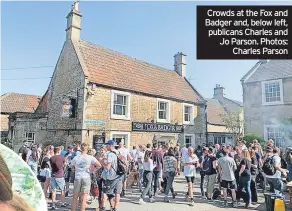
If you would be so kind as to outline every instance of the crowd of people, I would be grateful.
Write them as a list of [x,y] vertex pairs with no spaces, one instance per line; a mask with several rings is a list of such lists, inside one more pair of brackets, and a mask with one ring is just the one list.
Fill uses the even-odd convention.
[[[265,147],[255,140],[247,146],[244,140],[238,141],[236,146],[222,144],[198,146],[195,150],[192,146],[183,146],[181,149],[179,144],[173,146],[169,144],[165,145],[151,144],[135,146],[131,151],[125,147],[123,139],[119,144],[112,140],[107,141],[97,152],[93,149],[89,149],[86,143],[77,142],[64,148],[63,146],[55,147],[51,145],[46,147],[33,145],[29,148],[26,143],[19,152],[22,157],[28,164],[41,182],[45,195],[52,199],[51,209],[56,210],[56,191],[61,190],[61,207],[66,207],[65,197],[73,197],[71,210],[75,211],[78,205],[81,211],[85,210],[88,200],[88,195],[92,195],[98,199],[100,211],[104,211],[108,200],[112,211],[117,210],[120,198],[126,196],[127,180],[131,174],[137,174],[136,181],[133,182],[141,192],[140,196],[136,201],[141,205],[145,204],[148,197],[150,203],[155,203],[155,197],[159,194],[164,196],[164,202],[169,203],[178,196],[174,189],[173,184],[175,177],[183,174],[186,180],[187,186],[185,197],[190,206],[194,206],[194,185],[197,174],[201,176],[200,183],[201,195],[208,203],[212,203],[222,192],[223,206],[228,206],[227,197],[232,198],[232,207],[237,207],[239,200],[243,199],[247,208],[258,202],[258,182],[262,185],[263,191],[269,185],[270,191],[279,195],[283,194],[284,189],[283,182],[292,180],[292,163],[292,150],[287,150],[286,154],[280,153],[280,149],[274,145],[274,141],[270,139]],[[70,183],[74,183],[73,193],[70,193]]]

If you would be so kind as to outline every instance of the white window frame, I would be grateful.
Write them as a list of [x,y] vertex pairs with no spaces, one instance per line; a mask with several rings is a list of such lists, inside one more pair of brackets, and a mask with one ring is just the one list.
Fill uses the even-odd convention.
[[[164,123],[170,123],[170,112],[171,108],[169,107],[171,107],[170,102],[169,100],[161,99],[157,99],[157,103],[156,107],[157,113],[156,111],[157,119],[156,117],[157,121],[157,122]],[[167,119],[160,119],[159,116],[159,102],[162,102],[167,103],[166,118]]]
[[186,136],[190,136],[191,138],[191,146],[194,147],[195,147],[195,135],[193,134],[184,134],[184,144],[186,147]]
[[122,136],[126,135],[128,136],[128,140],[127,141],[125,140],[124,139],[125,143],[125,148],[129,149],[131,144],[131,133],[129,132],[115,131],[111,131],[110,134],[110,139],[112,140],[115,134],[116,135],[124,135]]
[[[131,94],[132,93],[119,91],[113,90],[111,92],[111,119],[116,119],[127,120],[131,120]],[[127,104],[126,115],[120,115],[112,113],[114,112],[114,101],[116,93],[118,95],[122,95],[127,96]]]
[[[183,124],[193,125],[194,123],[194,105],[185,103],[183,103]],[[186,105],[187,107],[191,107],[190,121],[185,121],[185,109]]]
[[213,142],[214,144],[218,144],[219,143],[215,143],[215,138],[220,138],[221,139],[221,143],[218,145],[222,145],[223,143],[222,144],[222,139],[223,137],[225,141],[224,144],[226,144],[227,144],[228,136],[224,135],[214,135],[213,138]]
[[[272,137],[268,137],[268,132],[267,128],[280,128],[281,126],[277,124],[273,125],[275,124],[271,125],[264,125],[264,139],[267,140]],[[275,141],[273,137],[274,144],[278,147],[280,146],[277,146],[276,141],[276,139]],[[285,139],[283,139],[283,147],[285,144]]]
[[[35,132],[26,132],[25,134],[25,138],[27,142],[35,143]],[[33,139],[28,139],[28,134],[33,134]]]
[[[262,88],[262,105],[279,105],[284,103],[283,98],[283,83],[282,79],[277,79],[279,80],[275,80],[263,81],[261,82]],[[267,84],[274,83],[275,83],[278,82],[280,86],[280,101],[268,102],[266,102],[265,89],[265,85]]]

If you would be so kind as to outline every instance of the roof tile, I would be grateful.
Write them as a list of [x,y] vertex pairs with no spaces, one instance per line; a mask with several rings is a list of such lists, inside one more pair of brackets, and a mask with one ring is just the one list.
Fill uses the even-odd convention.
[[185,78],[180,77],[176,72],[138,60],[112,50],[101,47],[85,41],[79,41],[79,48],[84,61],[89,73],[89,81],[95,83],[126,90],[130,90],[142,93],[169,98],[195,103],[203,102],[204,100],[188,83]]
[[34,112],[34,109],[36,109],[39,103],[41,97],[39,96],[22,94],[14,93],[7,93],[1,96],[1,112],[5,113],[22,112]]

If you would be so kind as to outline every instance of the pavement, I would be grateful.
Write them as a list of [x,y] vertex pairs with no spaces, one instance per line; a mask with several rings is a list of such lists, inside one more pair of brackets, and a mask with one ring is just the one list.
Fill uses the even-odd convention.
[[[180,176],[175,178],[174,185],[174,189],[177,194],[176,198],[172,202],[168,203],[163,202],[164,195],[160,194],[155,197],[155,203],[146,203],[145,205],[141,205],[137,204],[140,193],[137,188],[129,188],[126,193],[126,197],[121,199],[118,209],[118,211],[161,211],[165,210],[172,211],[221,211],[228,209],[229,210],[246,211],[247,209],[243,206],[246,205],[242,202],[240,203],[238,208],[232,208],[231,204],[229,204],[229,208],[223,208],[222,201],[218,200],[214,200],[213,203],[209,203],[201,197],[199,186],[199,175],[195,182],[195,190],[194,194],[195,198],[195,206],[193,207],[189,206],[187,202],[185,202],[185,195],[187,188],[186,182],[184,177]],[[266,211],[264,200],[263,191],[259,189],[258,193],[259,197],[259,204],[253,206],[248,210],[253,210]],[[57,211],[67,211],[71,210],[71,205],[72,197],[70,196],[66,198],[66,201],[69,205],[65,208],[58,207]],[[88,207],[86,210],[91,211],[98,211],[98,203],[95,199]],[[49,207],[51,201],[47,199]],[[109,210],[109,204],[107,204],[107,210]],[[58,195],[57,200],[61,197]],[[228,200],[231,203],[231,199]],[[50,210],[50,206],[48,209]]]

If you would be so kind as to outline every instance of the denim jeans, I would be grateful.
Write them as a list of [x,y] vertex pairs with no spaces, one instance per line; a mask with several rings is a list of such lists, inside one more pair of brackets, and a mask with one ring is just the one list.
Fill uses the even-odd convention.
[[170,189],[173,189],[173,183],[175,175],[175,172],[166,172],[166,182],[167,182],[165,190],[165,196],[168,196]]
[[257,190],[256,175],[252,175],[251,178],[251,196],[252,202],[258,202]]
[[146,196],[147,195],[148,195],[150,199],[152,196],[152,184],[153,176],[153,172],[149,171],[144,171],[144,174],[147,174],[143,177],[145,177],[147,181],[147,183],[142,193],[141,197],[143,200]]
[[143,180],[143,169],[138,169],[138,185],[140,190],[142,190],[142,186],[143,182],[142,184]]
[[289,181],[292,181],[292,164],[288,164],[288,168],[289,172],[288,175]]
[[245,202],[251,203],[251,176],[241,176],[239,179],[239,185],[238,190],[241,191],[243,190],[241,189],[245,189],[246,195],[246,197],[247,201]]
[[205,174],[201,169],[200,174],[201,178],[200,185],[201,193],[205,193],[204,187],[204,183],[205,179],[204,181],[205,175]]
[[38,175],[37,167],[37,163],[30,163],[29,165],[32,171],[35,175]]
[[270,178],[268,177],[266,178],[268,183],[270,187],[270,191],[276,193],[274,194],[281,195],[283,192],[283,182],[281,178]]
[[156,193],[158,186],[159,181],[160,171],[153,171],[154,177],[154,193]]

